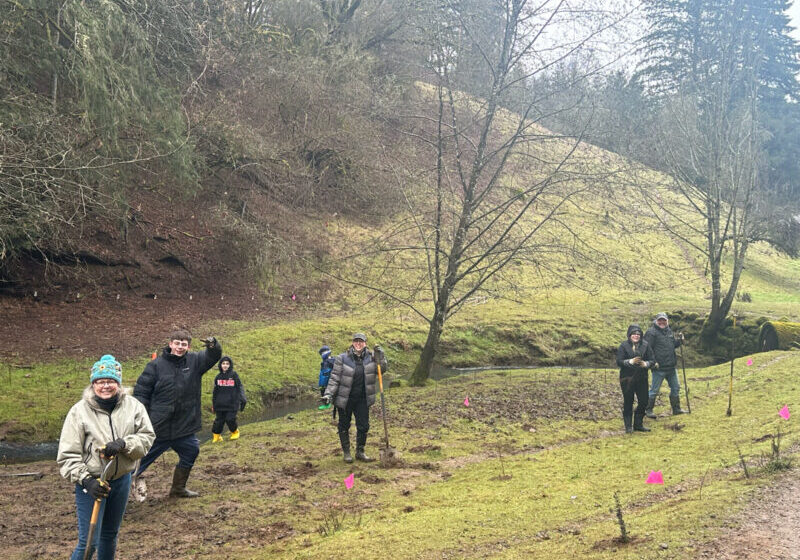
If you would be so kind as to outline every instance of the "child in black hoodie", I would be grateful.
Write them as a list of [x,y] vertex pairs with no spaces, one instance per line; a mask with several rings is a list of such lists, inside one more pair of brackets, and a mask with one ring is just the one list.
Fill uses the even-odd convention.
[[221,434],[225,423],[231,431],[230,440],[238,439],[240,435],[237,424],[237,411],[243,411],[247,402],[242,382],[233,367],[232,358],[223,355],[218,365],[220,372],[215,378],[212,396],[212,411],[217,415],[212,427],[213,442],[219,442],[223,440]]

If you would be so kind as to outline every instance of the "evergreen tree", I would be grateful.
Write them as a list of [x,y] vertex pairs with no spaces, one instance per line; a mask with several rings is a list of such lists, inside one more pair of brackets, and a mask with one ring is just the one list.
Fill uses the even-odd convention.
[[[796,164],[780,146],[795,145],[799,141],[776,123],[792,114],[797,96],[798,44],[788,36],[787,2],[780,0],[646,0],[647,13],[653,29],[644,42],[644,58],[638,76],[659,97],[663,111],[660,125],[655,131],[657,166],[673,177],[675,190],[685,198],[685,211],[696,212],[699,222],[662,206],[665,227],[678,234],[667,222],[677,219],[683,224],[705,241],[695,247],[708,259],[712,287],[711,308],[704,330],[706,343],[713,340],[732,304],[750,243],[761,240],[772,241],[780,248],[794,247],[792,239],[769,229],[770,221],[764,212],[791,186],[775,182],[793,180],[791,169]],[[733,260],[727,288],[723,289],[721,265],[727,254]],[[691,243],[696,237],[684,231],[684,240]]]

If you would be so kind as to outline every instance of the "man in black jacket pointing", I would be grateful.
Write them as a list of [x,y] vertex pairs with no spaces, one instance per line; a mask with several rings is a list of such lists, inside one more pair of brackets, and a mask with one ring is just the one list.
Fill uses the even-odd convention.
[[[134,388],[134,397],[143,403],[148,413],[156,435],[155,442],[135,473],[137,480],[153,461],[170,448],[178,454],[179,460],[174,472],[170,496],[179,497],[195,497],[198,493],[185,489],[190,472],[199,453],[199,441],[195,434],[201,429],[201,377],[220,359],[222,351],[221,346],[213,336],[204,340],[205,350],[198,352],[190,352],[192,337],[188,331],[178,330],[171,334],[169,343],[158,357],[147,364],[138,379]],[[135,488],[141,499],[145,489],[135,482]]]

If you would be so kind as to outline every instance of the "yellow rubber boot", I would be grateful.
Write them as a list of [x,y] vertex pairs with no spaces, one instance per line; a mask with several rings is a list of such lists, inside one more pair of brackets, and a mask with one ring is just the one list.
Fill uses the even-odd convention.
[[231,433],[230,440],[234,440],[239,439],[240,435],[240,433],[238,429]]
[[212,434],[213,438],[212,439],[212,443],[215,443],[223,441],[221,434],[213,433]]

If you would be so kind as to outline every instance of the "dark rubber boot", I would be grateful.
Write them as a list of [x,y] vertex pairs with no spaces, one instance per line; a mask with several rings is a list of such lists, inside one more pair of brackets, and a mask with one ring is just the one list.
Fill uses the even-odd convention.
[[680,396],[670,396],[670,402],[672,409],[672,414],[675,415],[685,414],[687,411],[682,410],[680,406]]
[[345,463],[353,463],[353,458],[350,452],[350,444],[349,433],[339,433],[341,446],[343,453],[343,459]]
[[648,432],[652,430],[643,426],[643,420],[644,416],[636,414],[634,417],[633,431]]
[[367,432],[356,432],[356,459],[363,462],[372,462],[376,459],[370,457],[366,455],[364,451],[366,443],[367,437]]
[[649,397],[647,406],[645,411],[645,415],[649,418],[653,419],[657,418],[656,414],[654,414],[653,409],[655,402],[656,397]]
[[625,430],[626,433],[631,433],[633,432],[632,421],[632,416],[630,415],[623,415]]
[[183,468],[179,466],[176,466],[173,477],[173,480],[169,495],[170,497],[189,498],[197,497],[199,494],[190,490],[186,489],[186,485],[191,469],[189,468]]
[[355,458],[356,457],[357,460],[364,462],[372,462],[376,459],[370,457],[365,454],[363,446],[357,446]]

